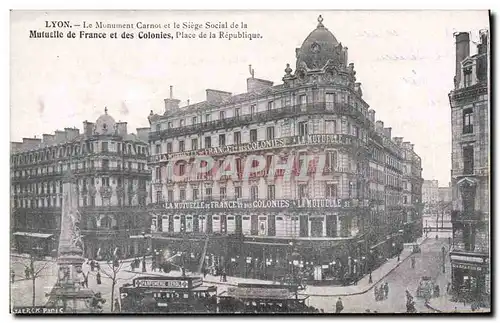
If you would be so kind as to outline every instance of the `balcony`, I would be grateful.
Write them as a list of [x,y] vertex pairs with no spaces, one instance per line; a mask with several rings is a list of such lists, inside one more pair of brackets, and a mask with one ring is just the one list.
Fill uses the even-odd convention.
[[478,211],[468,212],[455,210],[451,212],[451,221],[454,222],[480,222],[487,221],[485,212]]
[[452,170],[452,177],[456,177],[475,176],[489,176],[490,172],[488,167],[480,167],[482,168],[466,169],[458,169]]
[[256,123],[264,122],[305,115],[329,113],[340,115],[350,116],[357,119],[361,123],[365,124],[369,123],[368,119],[359,111],[354,108],[351,104],[341,103],[333,103],[319,102],[311,104],[291,106],[259,112],[255,114],[251,114],[196,124],[183,127],[174,128],[150,133],[149,140],[152,141],[174,137],[195,134],[202,132],[245,126]]
[[305,146],[319,145],[336,146],[347,146],[356,149],[366,149],[366,144],[357,137],[346,134],[313,134],[304,136],[292,136],[254,142],[202,149],[176,153],[169,153],[151,156],[149,157],[148,162],[152,163],[159,162],[166,162],[174,158],[201,156],[208,156],[225,155],[229,154],[256,151],[286,147]]

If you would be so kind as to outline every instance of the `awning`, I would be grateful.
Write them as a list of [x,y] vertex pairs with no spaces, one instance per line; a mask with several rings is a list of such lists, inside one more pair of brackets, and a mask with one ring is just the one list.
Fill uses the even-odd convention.
[[22,236],[38,238],[44,238],[42,239],[48,238],[53,236],[53,234],[42,233],[24,232],[18,232],[14,233],[14,236]]

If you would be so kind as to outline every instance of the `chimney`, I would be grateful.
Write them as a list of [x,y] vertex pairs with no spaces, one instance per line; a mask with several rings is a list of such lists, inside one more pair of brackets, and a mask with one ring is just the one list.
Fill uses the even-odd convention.
[[375,128],[378,133],[382,133],[383,131],[384,125],[383,121],[377,120],[376,123]]
[[413,151],[413,149],[414,145],[412,144],[410,143],[412,142],[403,142],[403,147],[406,149]]
[[170,93],[169,98],[165,99],[164,98],[165,106],[165,113],[172,111],[179,108],[179,106],[180,100],[176,99],[173,98],[173,86],[170,86]]
[[469,33],[465,32],[460,32],[455,34],[456,46],[456,63],[455,84],[455,88],[458,88],[461,80],[461,72],[462,68],[461,63],[464,59],[470,56],[470,44]]
[[393,139],[395,143],[399,146],[402,146],[403,142],[403,137],[394,137]]
[[141,140],[147,143],[149,139],[148,140],[150,129],[149,127],[144,127],[142,128],[138,128],[136,129],[137,133],[137,137]]
[[356,93],[357,92],[361,97],[362,95],[361,84],[360,82],[356,82],[354,85],[354,89]]
[[22,142],[11,142],[10,149],[11,147],[11,153],[15,153],[21,150],[22,148]]
[[41,139],[33,138],[23,138],[22,149],[25,150],[29,150],[33,149],[38,148],[41,143]]
[[220,103],[230,98],[232,94],[233,93],[218,90],[208,89],[206,91],[206,101],[210,103]]
[[127,122],[118,122],[116,123],[117,131],[117,135],[123,137],[127,135]]
[[68,140],[72,140],[78,137],[79,133],[79,129],[75,128],[65,128],[66,135],[66,139]]
[[386,137],[390,139],[391,139],[391,136],[392,128],[390,127],[386,128],[383,128],[383,132]]
[[375,123],[375,115],[376,111],[372,109],[370,109],[369,111],[368,109],[369,119],[372,123]]
[[251,92],[260,91],[269,88],[273,86],[273,82],[266,80],[255,78],[247,78],[247,92]]
[[55,135],[47,134],[43,134],[42,137],[42,142],[46,145],[52,145],[55,141]]
[[478,47],[478,54],[482,54],[487,53],[488,45],[488,30],[480,30],[480,44],[476,47]]
[[84,121],[83,124],[83,134],[86,136],[91,136],[93,135],[94,123],[86,121]]
[[67,141],[66,138],[66,133],[67,132],[63,131],[56,130],[55,133],[55,143],[58,144],[63,143]]

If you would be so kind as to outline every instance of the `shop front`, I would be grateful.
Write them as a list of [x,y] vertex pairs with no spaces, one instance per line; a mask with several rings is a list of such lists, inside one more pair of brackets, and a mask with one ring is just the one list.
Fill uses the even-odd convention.
[[33,254],[39,256],[55,256],[54,254],[57,247],[53,234],[48,233],[26,232],[15,232],[13,235],[17,252],[21,254]]
[[452,279],[452,288],[454,297],[458,300],[467,302],[478,301],[484,303],[489,301],[489,290],[487,290],[487,285],[489,278],[489,263],[487,257],[466,256],[460,255],[451,255]]

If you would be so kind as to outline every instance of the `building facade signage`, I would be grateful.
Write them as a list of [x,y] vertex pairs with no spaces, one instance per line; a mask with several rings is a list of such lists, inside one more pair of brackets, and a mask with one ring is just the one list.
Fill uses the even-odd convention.
[[464,269],[476,271],[482,272],[485,268],[482,268],[484,267],[469,264],[457,263],[452,263],[452,267],[455,268],[460,269]]
[[451,255],[451,260],[460,261],[470,262],[479,263],[483,263],[483,259],[479,257],[464,256],[458,255]]
[[221,155],[233,153],[240,153],[256,151],[267,149],[278,148],[287,146],[313,144],[335,144],[350,145],[354,142],[352,136],[341,134],[311,134],[313,135],[301,136],[294,136],[254,142],[242,144],[229,145],[220,147],[215,147],[176,153],[168,153],[156,155],[150,157],[150,162],[167,161],[176,158],[217,155]]
[[184,280],[158,280],[142,279],[138,279],[134,281],[134,286],[137,287],[163,288],[187,288],[190,286],[189,285],[188,281]]
[[339,208],[362,207],[368,206],[368,200],[336,199],[313,199],[291,200],[284,200],[267,200],[245,201],[204,201],[182,202],[166,202],[164,208],[167,209],[235,209],[243,208],[254,209],[277,208],[297,208],[301,209],[312,208]]

